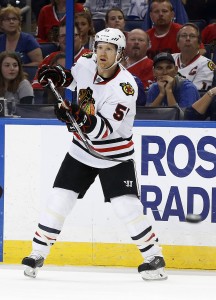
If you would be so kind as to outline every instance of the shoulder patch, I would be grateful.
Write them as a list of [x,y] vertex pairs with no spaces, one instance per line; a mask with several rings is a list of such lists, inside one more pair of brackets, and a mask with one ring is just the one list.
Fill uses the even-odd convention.
[[124,93],[128,96],[130,95],[134,95],[134,91],[135,93],[134,89],[131,84],[127,82],[128,83],[120,83],[120,87],[121,86]]
[[88,53],[85,53],[81,56],[87,58],[91,58],[93,54],[92,52]]
[[213,71],[216,69],[216,66],[213,61],[209,61],[207,65],[210,70]]

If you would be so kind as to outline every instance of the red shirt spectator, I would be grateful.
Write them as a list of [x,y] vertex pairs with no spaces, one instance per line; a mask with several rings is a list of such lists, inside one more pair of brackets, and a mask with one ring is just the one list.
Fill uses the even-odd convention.
[[143,84],[145,89],[149,88],[149,87],[154,80],[153,71],[153,61],[146,56],[145,57],[141,59],[142,60],[136,62],[127,68],[128,71],[132,74],[136,76],[141,80]]
[[175,53],[179,52],[179,48],[178,48],[176,39],[177,33],[182,26],[181,24],[176,23],[172,23],[169,30],[166,35],[157,36],[155,33],[155,27],[152,28],[147,31],[151,41],[151,48],[148,49],[147,54],[149,58],[153,59],[155,55],[161,52],[164,52]]
[[202,42],[205,44],[209,44],[216,40],[216,23],[212,23],[205,27],[202,31]]
[[38,38],[39,42],[58,42],[57,38],[58,28],[59,24],[66,18],[66,13],[62,13],[62,17],[59,16],[57,12],[54,4],[48,4],[50,5],[45,5],[41,10],[39,15],[37,24],[38,26]]
[[85,10],[83,5],[80,3],[75,3],[74,5],[74,9],[75,13],[79,13],[84,11]]

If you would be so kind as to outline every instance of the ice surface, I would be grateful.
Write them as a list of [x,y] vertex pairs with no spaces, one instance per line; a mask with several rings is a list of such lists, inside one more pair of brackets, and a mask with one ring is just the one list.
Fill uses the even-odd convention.
[[149,282],[143,281],[135,268],[121,268],[99,267],[44,267],[40,270],[36,279],[28,278],[23,275],[24,266],[6,265],[0,265],[0,299],[13,300],[17,299],[28,300],[36,299],[81,300],[134,300],[138,299],[147,300],[192,300],[215,299],[216,271],[207,271],[167,270],[169,276],[168,280]]

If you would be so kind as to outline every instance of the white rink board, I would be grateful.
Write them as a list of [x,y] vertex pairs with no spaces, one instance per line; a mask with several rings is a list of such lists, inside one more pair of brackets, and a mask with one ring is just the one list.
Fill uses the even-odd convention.
[[[214,128],[147,127],[146,127],[134,127],[134,138],[136,153],[136,159],[139,181],[142,186],[152,186],[163,195],[163,201],[158,207],[161,217],[165,213],[169,219],[156,222],[150,209],[146,210],[148,217],[153,223],[160,237],[161,244],[174,245],[216,246],[215,225],[211,219],[212,203],[211,194],[215,184],[215,177],[206,179],[197,174],[196,168],[200,166],[207,170],[214,170],[216,151],[215,144],[205,146],[205,151],[211,153],[211,158],[214,162],[205,161],[197,155],[196,145],[203,137],[208,136],[214,141]],[[70,145],[71,135],[64,126],[52,125],[43,125],[39,126],[29,125],[5,125],[5,179],[4,240],[31,240],[36,227],[40,208],[43,206],[52,188],[52,184],[61,162]],[[79,200],[77,205],[68,218],[66,222],[59,241],[84,242],[129,243],[131,242],[124,227],[118,220],[113,213],[111,205],[103,202],[103,195],[98,179],[87,193],[84,198]],[[194,155],[190,154],[185,145],[176,145],[174,155],[174,161],[177,168],[182,169],[186,167],[189,155],[195,160],[195,166],[189,175],[181,178],[172,174],[167,163],[167,150],[161,159],[157,161],[161,166],[166,176],[158,176],[157,170],[152,162],[148,163],[148,175],[141,175],[141,139],[151,135],[163,144],[165,149],[169,149],[169,145],[179,136],[185,136],[195,149]],[[207,218],[200,224],[192,225],[179,221],[179,216],[168,216],[171,209],[177,211],[175,198],[168,212],[167,200],[171,189],[174,185],[179,192],[178,206],[180,202],[185,214],[189,200],[187,196],[187,188],[199,187],[209,198],[210,206]],[[203,207],[202,196],[196,195],[194,209],[196,213],[201,212]],[[158,143],[149,143],[149,154],[156,154],[159,150]],[[155,193],[148,193],[148,201],[155,201]]]

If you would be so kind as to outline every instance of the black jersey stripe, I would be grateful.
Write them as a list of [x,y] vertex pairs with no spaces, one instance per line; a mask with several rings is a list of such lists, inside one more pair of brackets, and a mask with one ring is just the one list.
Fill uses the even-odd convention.
[[113,144],[126,141],[131,141],[132,137],[131,135],[130,137],[126,138],[119,138],[107,140],[95,141],[91,141],[93,145],[101,145],[106,144],[110,144],[114,143]]

